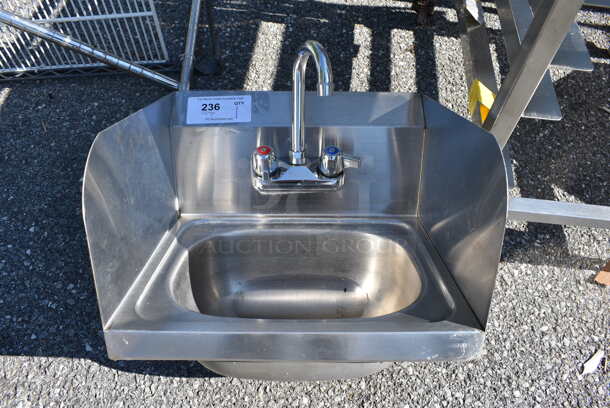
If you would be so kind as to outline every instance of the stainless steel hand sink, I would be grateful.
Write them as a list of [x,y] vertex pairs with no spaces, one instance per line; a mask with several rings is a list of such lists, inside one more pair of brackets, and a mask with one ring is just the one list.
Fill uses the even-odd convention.
[[[271,146],[278,152],[290,151],[290,93],[278,92],[178,92],[162,99],[99,134],[92,147],[85,172],[83,198],[85,224],[108,353],[114,359],[197,360],[218,373],[234,376],[274,379],[321,379],[356,377],[375,372],[394,361],[470,359],[481,351],[503,236],[506,211],[506,180],[501,152],[494,137],[427,98],[412,94],[378,93],[342,93],[321,97],[309,92],[305,98],[306,152],[320,152],[329,141],[361,159],[360,168],[351,168],[340,189],[302,194],[262,194],[252,186],[251,155],[256,146]],[[249,122],[203,123],[187,119],[187,111],[202,98],[236,96],[251,99]]]

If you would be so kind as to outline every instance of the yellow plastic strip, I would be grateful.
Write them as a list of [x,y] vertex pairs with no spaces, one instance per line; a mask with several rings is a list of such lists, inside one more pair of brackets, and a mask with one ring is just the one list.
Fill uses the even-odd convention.
[[472,117],[477,107],[477,102],[480,106],[480,110],[481,122],[485,122],[487,116],[492,106],[495,99],[496,95],[479,80],[474,80],[470,88],[469,95],[469,113]]

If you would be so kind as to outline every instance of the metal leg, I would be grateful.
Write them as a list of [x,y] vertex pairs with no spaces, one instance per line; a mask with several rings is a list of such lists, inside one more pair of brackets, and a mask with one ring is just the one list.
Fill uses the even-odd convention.
[[434,12],[434,4],[435,0],[415,0],[412,6],[413,10],[417,12],[417,21],[419,25],[427,25]]
[[192,2],[188,28],[185,44],[185,49],[180,80],[179,89],[181,91],[188,91],[190,88],[190,84],[192,76],[194,63],[195,49],[197,38],[198,25],[201,7],[201,0],[193,0]]
[[510,220],[536,222],[548,224],[571,225],[606,228],[610,228],[610,207],[584,204],[560,202],[519,197],[510,199],[509,204],[508,216]]
[[[495,2],[498,16],[501,24],[505,48],[509,65],[512,66],[516,63],[516,59],[522,47],[522,43],[534,18],[534,13],[530,4],[529,0],[496,0]],[[562,116],[561,109],[559,105],[552,80],[548,70],[543,76],[529,103],[521,116],[525,118],[530,118],[546,120],[561,120]]]
[[202,55],[198,55],[196,60],[195,69],[199,74],[206,75],[215,75],[220,73],[221,69],[221,65],[218,59],[216,45],[216,30],[213,13],[213,5],[212,0],[204,0],[205,4],[204,4],[208,29],[209,32],[207,44],[207,52],[201,52]]
[[95,60],[103,63],[129,72],[140,77],[146,78],[175,90],[178,89],[178,82],[171,78],[153,71],[149,69],[123,59],[114,55],[97,49],[90,45],[60,33],[19,17],[4,10],[0,10],[0,22],[31,34],[76,52],[87,56]]
[[604,8],[610,8],[610,0],[585,0],[584,3],[585,6],[595,7]]
[[499,93],[483,126],[495,136],[501,147],[505,146],[517,124],[564,39],[582,6],[583,0],[546,0],[537,8],[534,18],[508,76],[502,85]]

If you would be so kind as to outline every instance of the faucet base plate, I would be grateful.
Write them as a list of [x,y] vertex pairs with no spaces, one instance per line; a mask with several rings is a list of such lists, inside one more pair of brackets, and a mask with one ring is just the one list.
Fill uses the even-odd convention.
[[337,191],[343,186],[344,180],[344,175],[342,174],[337,177],[327,177],[318,172],[317,168],[318,166],[317,161],[307,165],[293,165],[280,161],[278,164],[278,169],[275,176],[261,177],[252,171],[252,185],[260,194],[312,193],[326,191]]

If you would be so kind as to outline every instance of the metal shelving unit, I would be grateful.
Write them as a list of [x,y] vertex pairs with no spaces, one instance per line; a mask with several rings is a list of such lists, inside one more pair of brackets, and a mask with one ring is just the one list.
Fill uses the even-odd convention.
[[[518,122],[522,117],[549,120],[561,120],[561,113],[548,68],[554,66],[584,71],[592,71],[593,67],[583,38],[575,21],[578,12],[583,4],[582,0],[495,0],[510,65],[509,73],[498,91],[495,81],[492,58],[489,52],[489,39],[485,26],[481,4],[474,0],[457,0],[456,5],[462,29],[462,39],[467,78],[471,90],[470,101],[472,120],[492,133],[502,147],[506,146]],[[509,201],[509,218],[514,220],[556,224],[563,224],[610,228],[610,207],[516,197]],[[507,160],[507,174],[512,175],[511,160]],[[604,6],[608,1],[596,1],[598,6]]]
[[[0,9],[33,22],[44,28],[53,30],[68,37],[81,41],[101,50],[137,64],[150,65],[160,65],[168,62],[168,54],[153,0],[101,0],[97,1],[77,0],[0,0]],[[17,78],[39,78],[63,74],[76,74],[104,70],[107,65],[47,41],[41,41],[33,35],[0,23],[0,80],[7,80]]]

